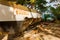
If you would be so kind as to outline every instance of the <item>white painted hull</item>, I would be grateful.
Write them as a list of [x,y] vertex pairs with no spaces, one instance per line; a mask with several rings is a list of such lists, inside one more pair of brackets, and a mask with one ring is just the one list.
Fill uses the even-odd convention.
[[[19,9],[7,6],[3,5],[0,4],[0,21],[23,21],[25,17],[32,18],[33,15],[33,18],[36,18],[41,16],[37,13],[26,11]],[[32,14],[32,15],[31,16],[31,14]]]

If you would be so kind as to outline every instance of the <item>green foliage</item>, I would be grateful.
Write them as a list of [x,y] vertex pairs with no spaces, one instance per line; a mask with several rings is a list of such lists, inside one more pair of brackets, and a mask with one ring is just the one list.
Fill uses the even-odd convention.
[[48,8],[44,6],[47,2],[44,0],[37,0],[35,4],[35,5],[39,5],[38,6],[37,8],[42,11],[44,11]]
[[36,3],[38,5],[45,4],[48,3],[44,0],[37,0]]
[[53,12],[55,16],[59,19],[60,19],[60,6],[56,8],[56,9],[52,7],[51,8],[52,14]]
[[[23,4],[21,5],[26,4],[32,4],[30,5],[34,4],[33,7],[34,5],[36,9],[37,8],[42,11],[45,11],[47,7],[44,7],[44,4],[48,3],[44,0],[17,0],[18,5],[19,4]],[[38,5],[38,7],[35,6]]]
[[17,4],[21,4],[21,5],[25,4],[25,0],[17,0]]
[[51,7],[52,14],[53,13],[56,15],[60,14],[60,6],[56,8],[56,9]]

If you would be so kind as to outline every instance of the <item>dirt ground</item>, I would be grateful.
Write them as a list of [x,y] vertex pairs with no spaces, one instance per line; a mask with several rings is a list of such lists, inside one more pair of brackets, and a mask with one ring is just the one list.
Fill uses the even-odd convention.
[[[18,39],[18,40],[60,40],[60,24],[50,23],[47,25],[42,24],[43,26],[42,26],[43,28],[41,28],[42,30],[39,30],[37,29],[37,30],[30,30],[25,32],[23,37],[17,37],[17,38],[15,38],[14,40],[17,40]],[[37,26],[40,26],[40,25],[37,25]],[[44,29],[43,29],[44,28]],[[44,30],[44,31],[43,31]]]
[[[43,23],[43,24],[39,25],[36,26],[38,27],[35,31],[34,29],[30,30],[24,32],[23,36],[21,36],[11,39],[14,40],[60,40],[60,24],[59,23],[55,24],[57,23],[51,23],[47,24]],[[0,40],[8,40],[8,36],[10,35],[5,34],[7,35],[2,35],[4,36],[0,35]],[[11,30],[10,33],[12,33]],[[42,29],[41,26],[41,25],[42,25]]]

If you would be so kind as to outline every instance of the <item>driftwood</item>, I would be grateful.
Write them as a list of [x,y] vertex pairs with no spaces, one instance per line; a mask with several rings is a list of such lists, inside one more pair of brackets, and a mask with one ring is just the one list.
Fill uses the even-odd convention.
[[40,23],[41,19],[39,18],[28,18],[30,19],[25,19],[25,21],[23,23],[21,29],[22,27],[21,31],[23,31],[30,27],[31,26],[35,26]]

